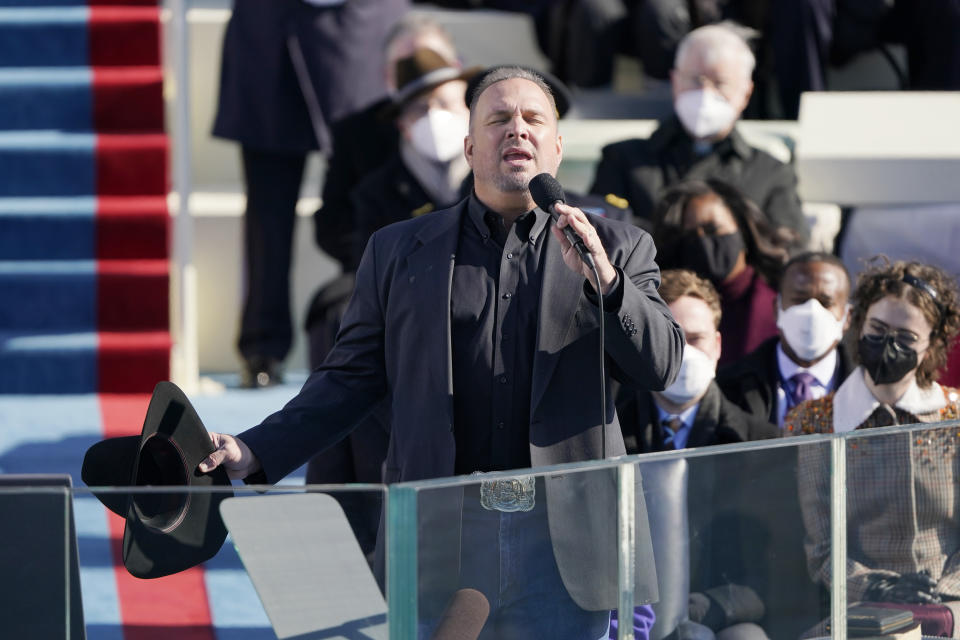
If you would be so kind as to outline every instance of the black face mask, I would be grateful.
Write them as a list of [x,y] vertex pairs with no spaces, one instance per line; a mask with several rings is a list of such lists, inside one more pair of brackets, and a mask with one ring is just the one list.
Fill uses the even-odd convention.
[[901,380],[912,370],[917,367],[918,357],[916,350],[898,344],[894,335],[875,335],[867,334],[862,336],[858,344],[858,352],[861,363],[875,384],[890,384]]
[[722,282],[732,271],[740,255],[746,249],[740,231],[731,234],[699,236],[695,234],[687,234],[683,236],[680,246],[681,253],[680,260],[684,267],[692,270],[715,283]]

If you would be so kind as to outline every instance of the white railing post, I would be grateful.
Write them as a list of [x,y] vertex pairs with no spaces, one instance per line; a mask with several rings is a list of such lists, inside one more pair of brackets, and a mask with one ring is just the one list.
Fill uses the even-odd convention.
[[176,207],[173,223],[173,239],[171,267],[171,332],[173,343],[171,358],[171,379],[189,393],[197,390],[199,379],[197,298],[197,278],[193,257],[193,222],[190,206],[192,183],[189,74],[189,37],[187,15],[187,0],[166,0],[169,11],[169,37],[165,39],[168,49],[167,61],[173,72],[173,127],[175,134],[172,157],[172,173]]

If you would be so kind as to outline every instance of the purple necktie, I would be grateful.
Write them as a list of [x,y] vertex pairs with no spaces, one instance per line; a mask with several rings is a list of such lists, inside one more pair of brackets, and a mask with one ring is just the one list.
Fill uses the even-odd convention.
[[796,406],[805,401],[813,399],[813,386],[817,379],[811,374],[807,372],[798,372],[790,378],[791,387],[790,398],[790,407]]

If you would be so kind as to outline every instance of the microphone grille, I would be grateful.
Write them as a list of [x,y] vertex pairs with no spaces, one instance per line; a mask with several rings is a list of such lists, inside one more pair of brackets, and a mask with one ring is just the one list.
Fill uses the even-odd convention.
[[545,211],[549,211],[549,207],[558,201],[565,202],[565,197],[563,189],[558,181],[548,173],[541,173],[531,179],[529,186],[529,190],[533,199],[539,208]]

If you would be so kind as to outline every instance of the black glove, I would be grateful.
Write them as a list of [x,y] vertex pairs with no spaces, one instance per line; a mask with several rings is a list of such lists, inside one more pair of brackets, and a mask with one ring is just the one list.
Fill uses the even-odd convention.
[[904,574],[898,576],[871,576],[865,594],[865,600],[877,602],[896,602],[905,603],[936,604],[941,602],[941,598],[936,592],[936,581],[931,578],[927,571]]

